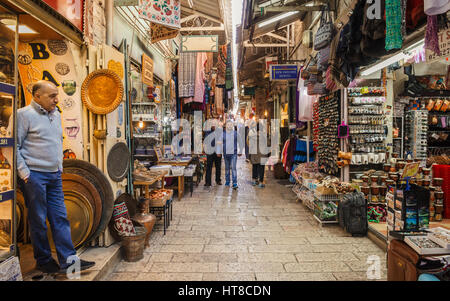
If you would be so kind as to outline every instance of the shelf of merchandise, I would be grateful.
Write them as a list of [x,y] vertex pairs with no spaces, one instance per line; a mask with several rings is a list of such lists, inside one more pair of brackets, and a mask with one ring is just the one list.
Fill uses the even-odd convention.
[[323,221],[319,219],[316,215],[313,215],[313,216],[321,225],[326,224],[337,224],[340,223],[336,220],[337,221]]
[[153,103],[133,103],[131,104],[135,106],[146,105],[151,105],[156,106],[159,104]]
[[133,114],[133,119],[132,117],[133,122],[136,122],[141,121],[140,119],[142,118],[142,121],[152,122],[156,122],[155,116],[152,114]]

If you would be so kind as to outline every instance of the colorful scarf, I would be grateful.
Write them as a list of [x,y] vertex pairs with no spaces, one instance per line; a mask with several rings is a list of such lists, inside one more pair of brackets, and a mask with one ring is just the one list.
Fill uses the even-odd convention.
[[388,51],[394,49],[401,49],[403,43],[402,30],[402,14],[403,16],[402,7],[402,0],[386,0],[386,30],[385,49]]

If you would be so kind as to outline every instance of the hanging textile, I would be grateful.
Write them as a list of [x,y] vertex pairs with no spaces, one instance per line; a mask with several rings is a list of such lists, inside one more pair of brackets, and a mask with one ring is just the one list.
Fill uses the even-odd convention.
[[195,91],[194,102],[203,103],[204,99],[204,92],[205,88],[204,84],[205,80],[205,64],[207,60],[207,56],[205,52],[197,52],[196,66],[195,85],[194,89]]
[[226,74],[225,78],[226,82],[226,89],[228,90],[232,90],[234,89],[233,76],[232,64],[231,47],[231,43],[229,43],[227,47],[227,53],[231,55],[227,55],[226,70]]
[[179,73],[179,97],[194,97],[195,81],[195,75],[196,69],[197,57],[196,53],[192,53],[180,52]]
[[386,32],[385,49],[388,51],[392,49],[400,49],[403,43],[402,30],[402,0],[386,0]]
[[439,44],[438,31],[438,25],[437,16],[435,15],[431,15],[427,16],[427,26],[425,36],[425,49],[428,49],[434,52],[437,56],[441,55]]
[[217,70],[218,68],[217,79],[217,85],[225,85],[225,75],[226,71],[227,55],[227,46],[225,45],[221,45],[220,48],[218,57]]
[[221,86],[217,85],[216,84],[215,95],[215,107],[216,111],[215,113],[219,115],[223,114],[223,89]]

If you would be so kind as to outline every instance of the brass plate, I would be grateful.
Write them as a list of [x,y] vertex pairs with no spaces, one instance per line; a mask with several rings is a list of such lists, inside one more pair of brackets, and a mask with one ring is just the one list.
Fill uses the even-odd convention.
[[124,91],[123,84],[119,76],[114,71],[106,69],[100,69],[89,74],[82,84],[81,93],[81,97],[83,102],[92,113],[101,114],[101,115],[110,113],[116,109],[122,101]]
[[[85,242],[89,235],[92,229],[94,217],[93,209],[90,203],[84,196],[80,194],[75,191],[64,191],[64,199],[67,211],[67,216],[70,223],[71,233],[71,237],[74,247],[76,248],[80,246]],[[47,221],[48,232],[47,232],[51,248],[54,252],[56,250],[54,244],[51,232],[50,226]]]
[[95,231],[99,225],[102,213],[102,201],[100,195],[94,185],[87,179],[79,175],[75,174],[64,173],[62,174],[63,188],[64,191],[75,191],[79,194],[81,194],[87,198],[91,205],[93,209],[94,214],[93,225],[92,231]]

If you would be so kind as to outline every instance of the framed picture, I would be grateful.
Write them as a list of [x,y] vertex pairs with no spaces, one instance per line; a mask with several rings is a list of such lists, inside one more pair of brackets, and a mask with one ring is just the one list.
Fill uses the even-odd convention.
[[162,148],[156,147],[154,148],[157,158],[158,162],[159,161],[163,159],[163,155],[161,149]]

